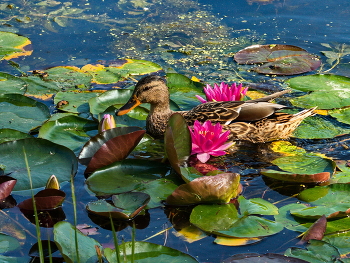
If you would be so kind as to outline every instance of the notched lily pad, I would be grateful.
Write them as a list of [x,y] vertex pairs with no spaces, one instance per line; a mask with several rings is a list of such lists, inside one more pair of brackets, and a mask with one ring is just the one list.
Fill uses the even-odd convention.
[[[62,204],[64,200],[66,195],[63,191],[55,189],[45,189],[41,191],[40,191],[34,196],[35,200],[36,209],[39,210],[44,210],[53,209],[58,207]],[[30,198],[25,200],[18,204],[18,207],[21,209],[30,210],[34,210],[32,197]]]
[[292,215],[304,218],[321,218],[324,214],[327,218],[342,217],[349,215],[350,211],[350,202],[348,197],[350,193],[350,184],[343,184],[339,183],[326,186],[318,186],[313,188],[307,189],[301,192],[298,197],[301,200],[309,203],[314,206],[304,208],[291,210]]
[[237,254],[229,258],[225,259],[222,263],[282,263],[286,262],[291,263],[308,263],[308,261],[303,260],[278,254],[270,253],[264,254],[248,253],[244,253],[242,254]]
[[[85,174],[89,174],[93,172],[98,169],[118,161],[124,160],[137,145],[140,141],[145,133],[145,131],[140,129],[135,130],[135,127],[120,128],[116,128],[107,130],[101,133],[96,137],[94,137],[93,142],[88,144],[84,149],[80,155],[79,159],[82,158],[84,163],[90,159],[86,169]],[[95,153],[97,147],[100,143],[106,139],[108,140],[99,147]],[[109,138],[116,134],[120,134],[118,136],[108,139]],[[121,132],[128,132],[130,133],[123,134]],[[91,160],[89,157],[93,153]],[[129,132],[131,130],[135,131]]]
[[107,217],[111,216],[113,218],[121,220],[131,220],[141,212],[146,206],[150,200],[150,196],[147,194],[139,192],[127,192],[129,193],[124,193],[117,195],[112,195],[112,203],[105,200],[100,200],[93,202],[88,203],[87,210],[92,213],[102,216]]
[[223,173],[213,176],[205,176],[197,178],[190,182],[186,184],[181,185],[166,199],[166,203],[170,205],[189,205],[203,203],[228,203],[231,199],[235,197],[239,194],[241,190],[240,181],[240,175],[235,173]]
[[269,45],[253,45],[237,52],[234,56],[235,61],[240,64],[246,64],[267,63],[252,69],[255,71],[263,74],[286,75],[290,75],[299,74],[317,69],[321,63],[320,59],[316,56],[309,53],[305,50],[299,47],[290,45],[271,44]]
[[0,32],[0,44],[1,42],[0,51],[0,60],[4,59],[8,60],[22,56],[32,55],[32,50],[25,50],[24,48],[29,45],[31,44],[31,42],[28,38],[9,32]]

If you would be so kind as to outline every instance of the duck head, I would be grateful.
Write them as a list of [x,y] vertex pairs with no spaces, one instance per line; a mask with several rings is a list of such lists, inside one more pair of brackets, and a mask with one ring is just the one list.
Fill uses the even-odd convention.
[[169,105],[169,91],[164,79],[158,76],[154,75],[150,75],[142,78],[138,82],[135,87],[134,91],[132,95],[126,104],[116,111],[116,115],[123,115],[127,113],[139,105],[143,103],[151,103],[151,109],[160,105],[164,106]]

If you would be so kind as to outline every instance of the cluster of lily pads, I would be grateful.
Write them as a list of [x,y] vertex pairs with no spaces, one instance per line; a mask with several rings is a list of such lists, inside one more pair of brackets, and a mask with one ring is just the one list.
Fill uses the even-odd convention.
[[[124,255],[128,262],[140,260],[145,255],[164,261],[176,256],[185,262],[197,262],[194,258],[173,249],[151,243],[138,241],[115,244],[115,249],[104,248],[95,240],[86,236],[70,223],[63,221],[65,217],[62,206],[66,195],[58,189],[60,184],[72,180],[78,169],[78,161],[85,166],[86,186],[96,195],[96,199],[86,204],[86,210],[95,217],[107,220],[111,229],[118,231],[130,225],[137,228],[140,221],[146,222],[147,210],[161,206],[166,208],[169,219],[178,233],[186,237],[190,233],[197,233],[195,241],[209,235],[215,236],[215,243],[225,245],[240,245],[253,244],[285,229],[305,233],[302,241],[309,242],[308,249],[294,248],[286,250],[285,255],[313,262],[348,262],[344,255],[349,253],[349,195],[350,170],[346,161],[335,161],[323,154],[309,152],[288,142],[273,142],[267,147],[280,157],[271,160],[272,166],[260,173],[275,180],[318,185],[298,193],[299,202],[279,207],[261,198],[245,199],[240,174],[221,171],[215,167],[204,173],[199,169],[202,163],[208,162],[210,156],[222,155],[231,144],[226,144],[227,133],[221,133],[220,125],[207,123],[195,125],[191,131],[180,114],[175,114],[171,117],[163,140],[155,140],[145,133],[143,126],[149,109],[145,106],[138,107],[126,116],[118,116],[115,121],[111,117],[115,110],[125,103],[132,93],[129,83],[124,81],[139,75],[162,72],[162,67],[149,61],[128,59],[116,61],[111,65],[86,65],[82,68],[72,67],[57,67],[20,76],[0,72],[0,178],[1,208],[10,210],[17,206],[28,219],[34,223],[34,207],[45,217],[39,218],[41,227],[53,228],[55,247],[67,262],[95,262],[99,257],[111,262],[122,262]],[[317,106],[322,110],[319,115],[307,119],[295,133],[296,138],[332,138],[349,132],[350,128],[347,118],[350,79],[343,76],[318,74],[291,78],[286,82],[295,90],[310,92],[301,96],[299,92],[290,101],[294,106],[307,108]],[[197,94],[203,95],[203,84],[176,73],[167,73],[166,76],[171,95],[171,105],[174,110],[186,110],[198,104]],[[267,50],[278,53],[280,57],[298,57],[296,64],[308,64],[310,59],[317,64],[315,56],[298,49],[294,50],[277,45],[256,46],[237,53],[236,60],[243,54],[251,56],[262,55],[276,61],[277,54],[266,56]],[[22,48],[31,42],[27,39],[11,33],[1,33],[0,37],[6,44],[2,51],[2,59],[29,54]],[[232,93],[235,98],[243,99],[243,95],[250,96],[250,92],[238,85],[223,84],[205,87],[207,100],[223,100],[213,96],[217,89]],[[9,245],[1,248],[0,260],[15,261],[16,257],[5,255],[21,246],[19,241],[0,226],[0,237]],[[188,221],[179,224],[173,217],[179,207],[190,207]],[[35,190],[34,196],[18,204],[11,194],[22,195],[29,190]],[[202,162],[190,166],[194,154]],[[50,108],[45,104],[53,98],[55,106]],[[218,135],[221,139],[215,142],[211,138]],[[308,70],[315,69],[313,63]],[[162,162],[165,156],[168,162]],[[7,220],[1,214],[1,220]]]

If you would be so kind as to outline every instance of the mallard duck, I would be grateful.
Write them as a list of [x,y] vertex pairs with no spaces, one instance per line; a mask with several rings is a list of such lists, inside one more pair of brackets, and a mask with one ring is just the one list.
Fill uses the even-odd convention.
[[[242,101],[208,102],[199,105],[188,111],[182,111],[180,112],[191,127],[196,119],[201,122],[208,120],[215,123],[218,122],[222,124],[224,130],[230,130],[230,140],[246,140],[255,143],[266,142],[281,139],[288,139],[296,128],[305,118],[314,114],[315,108],[307,109],[295,114],[282,113],[277,111],[287,106],[267,102],[288,92],[288,89],[256,100]],[[163,136],[167,126],[168,119],[175,112],[170,109],[169,95],[169,91],[164,79],[155,75],[149,75],[139,80],[135,87],[133,94],[126,104],[116,111],[116,115],[124,115],[137,106],[143,103],[148,103],[151,105],[149,114],[146,120],[146,129],[147,133],[156,138]]]

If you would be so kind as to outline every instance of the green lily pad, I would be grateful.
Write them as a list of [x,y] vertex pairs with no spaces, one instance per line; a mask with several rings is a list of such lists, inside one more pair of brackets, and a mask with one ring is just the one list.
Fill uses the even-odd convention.
[[309,203],[314,206],[298,209],[292,210],[291,214],[299,217],[308,218],[318,218],[325,214],[327,218],[339,217],[343,217],[347,215],[350,211],[350,202],[348,198],[350,191],[350,184],[333,184],[326,186],[317,186],[313,188],[307,189],[301,192],[298,197],[299,199]]
[[333,246],[323,241],[317,240],[310,240],[310,244],[307,247],[307,249],[295,248],[290,248],[286,250],[285,255],[285,256],[297,258],[304,260],[308,262],[316,263],[335,262],[336,258],[340,258],[340,255],[336,247]]
[[247,47],[237,52],[234,56],[235,61],[240,64],[244,64],[267,63],[252,69],[255,71],[263,74],[286,75],[290,75],[299,74],[317,69],[321,63],[320,59],[316,56],[309,53],[305,50],[296,46],[275,44],[271,44],[269,45],[255,45]]
[[231,199],[235,197],[239,194],[241,190],[240,185],[240,178],[239,174],[231,173],[223,173],[213,176],[204,176],[197,178],[190,182],[179,186],[166,200],[166,203],[170,205],[189,205],[203,203],[228,203]]
[[21,56],[29,55],[33,52],[31,51],[26,51],[22,48],[24,47],[30,44],[31,44],[31,42],[28,38],[9,32],[0,32],[0,41],[1,45],[0,50],[0,60],[4,59],[8,59],[7,60]]
[[24,159],[24,155],[23,151],[25,151],[27,156],[33,184],[33,189],[45,186],[47,181],[53,173],[57,178],[59,182],[61,182],[70,180],[71,174],[75,174],[77,169],[77,161],[73,152],[67,148],[47,140],[36,138],[28,138],[15,141],[11,141],[0,144],[0,164],[5,167],[5,171],[11,173],[11,177],[17,179],[17,183],[13,191],[26,190],[31,189]]
[[298,210],[303,209],[307,207],[305,204],[296,203],[292,203],[279,208],[279,214],[275,215],[274,214],[275,221],[280,223],[284,225],[284,227],[290,230],[295,231],[301,232],[305,232],[308,228],[299,222],[297,222],[290,212],[292,210]]
[[[57,246],[63,257],[66,262],[78,262],[78,257],[80,262],[92,263],[98,261],[97,254],[95,246],[102,250],[102,246],[98,242],[91,238],[86,236],[68,222],[57,222],[54,227],[54,239]],[[78,249],[76,246],[75,239],[75,235],[77,235],[77,239]],[[80,255],[77,255],[77,250]]]
[[277,233],[283,230],[284,226],[280,223],[263,218],[256,216],[249,215],[251,216],[246,216],[241,218],[233,223],[230,229],[217,231],[217,233],[225,236],[242,237],[259,237],[272,235]]
[[96,171],[86,180],[86,184],[88,185],[89,189],[99,195],[106,194],[112,194],[121,193],[134,190],[137,187],[150,181],[158,179],[162,177],[167,173],[168,169],[165,165],[159,163],[153,162],[146,160],[137,160],[128,159],[121,161],[102,168]]
[[335,118],[339,121],[343,123],[350,124],[350,108],[343,108],[345,109],[340,109],[330,110],[329,113],[331,116]]
[[320,109],[331,109],[344,107],[350,105],[350,78],[342,76],[337,75],[325,74],[318,74],[316,75],[303,76],[292,78],[287,81],[291,88],[303,91],[312,91],[312,93],[310,94],[295,98],[291,100],[292,104],[299,107],[310,108],[316,106]]
[[4,128],[17,130],[23,132],[28,132],[36,127],[41,126],[44,121],[50,117],[50,113],[48,107],[44,104],[35,100],[19,94],[0,94],[0,128],[4,130]]
[[0,233],[0,253],[4,253],[18,249],[21,246],[18,240],[15,238],[2,233]]
[[65,101],[61,107],[57,106],[60,110],[67,112],[76,113],[88,113],[90,112],[90,108],[88,103],[89,99],[96,97],[99,94],[95,92],[81,92],[73,91],[69,92],[59,92],[55,95],[54,100],[55,105],[59,104],[61,101]]
[[261,171],[262,174],[269,177],[280,180],[292,182],[307,183],[316,183],[321,182],[328,181],[330,177],[333,173],[336,166],[333,160],[326,158],[323,156],[313,153],[309,153],[302,149],[289,144],[285,142],[286,146],[280,147],[277,151],[282,153],[286,153],[287,156],[277,158],[270,162],[278,166],[282,170],[270,169]]
[[119,105],[120,103],[120,107],[126,103],[130,97],[133,92],[132,90],[126,89],[116,89],[118,90],[113,90],[107,91],[96,97],[89,100],[90,110],[91,114],[97,114],[105,112],[105,110],[109,107],[113,105]]
[[278,209],[276,206],[265,200],[260,198],[245,199],[243,196],[239,196],[238,199],[239,204],[240,212],[243,215],[250,215],[254,214],[261,215],[277,215],[278,213]]
[[91,85],[90,83],[92,79],[91,75],[85,73],[80,71],[78,68],[74,67],[69,67],[57,66],[59,67],[54,67],[47,70],[46,69],[46,73],[49,75],[46,77],[44,77],[45,81],[48,82],[56,83],[56,85],[65,90],[65,91],[79,88],[80,90],[89,89]]
[[204,205],[199,205],[194,208],[191,213],[190,218],[190,222],[195,225],[202,230],[210,233],[222,230],[226,230],[230,228],[240,217],[238,212],[236,208],[233,204],[213,205],[209,205],[203,204]]
[[79,117],[78,116],[70,115],[54,120],[50,120],[43,125],[39,130],[39,137],[46,139],[65,146],[77,153],[80,151],[84,143],[90,139],[90,135],[93,135],[93,132],[97,132],[98,126],[97,122]]
[[184,165],[190,155],[191,151],[191,138],[189,129],[185,120],[180,113],[174,113],[169,119],[167,128],[164,137],[165,152],[168,159],[172,167],[177,173],[181,175],[180,166]]
[[203,89],[204,84],[197,82],[193,81],[185,76],[177,73],[167,73],[167,86],[169,87],[170,97],[180,108],[182,110],[188,110],[200,104],[199,100],[194,95],[204,94]]
[[145,60],[130,59],[126,59],[126,63],[120,66],[116,67],[129,75],[139,75],[148,74],[162,70],[161,66],[153,62]]
[[40,77],[38,76],[29,76],[27,77],[21,77],[21,78],[25,83],[27,87],[26,94],[33,95],[51,95],[56,93],[59,91],[61,91],[61,87],[57,84],[53,82],[47,82]]
[[0,72],[0,94],[4,94],[9,93],[14,94],[14,93],[23,95],[26,91],[26,86],[24,81],[19,77],[14,76],[6,73]]
[[161,178],[161,179],[154,180],[147,183],[142,184],[137,187],[136,187],[135,191],[142,192],[148,194],[151,198],[149,202],[146,207],[146,209],[156,208],[157,207],[162,206],[162,201],[164,201],[178,186],[175,184],[170,180],[165,178]]
[[7,141],[11,141],[21,139],[28,138],[32,137],[27,133],[26,133],[11,129],[0,129],[0,143],[6,142]]
[[89,212],[102,216],[108,217],[110,216],[113,218],[123,220],[128,220],[132,219],[140,213],[145,207],[150,200],[150,196],[147,194],[139,192],[128,192],[112,196],[112,203],[110,203],[105,200],[100,200],[93,202],[88,203],[86,207]]
[[[119,250],[125,252],[126,262],[133,262],[131,261],[142,263],[166,262],[177,263],[192,263],[199,262],[189,255],[182,252],[169,247],[151,243],[139,241],[133,242],[126,242],[120,245]],[[115,251],[109,248],[104,249],[104,253],[106,257],[109,262],[118,262]],[[120,256],[124,259],[124,254]]]

